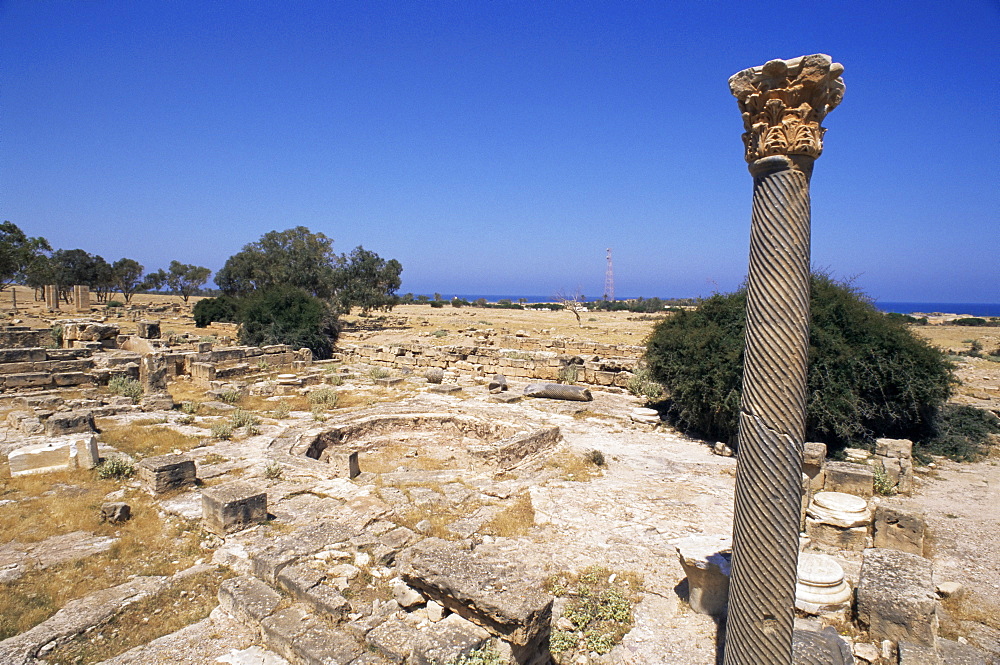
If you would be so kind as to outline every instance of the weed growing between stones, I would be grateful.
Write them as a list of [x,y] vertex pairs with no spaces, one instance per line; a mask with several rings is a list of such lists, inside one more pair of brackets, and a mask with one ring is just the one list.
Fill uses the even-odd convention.
[[265,479],[272,480],[278,480],[282,478],[283,469],[279,462],[270,462],[265,468],[263,474]]
[[637,369],[631,378],[629,378],[626,386],[630,393],[638,397],[644,398],[647,404],[657,402],[663,399],[663,389],[660,384],[654,381],[648,368],[643,366]]
[[337,407],[339,399],[339,395],[336,391],[329,389],[320,389],[310,393],[308,397],[309,403],[315,407],[321,407],[327,409],[333,409]]
[[567,384],[575,384],[578,379],[578,370],[579,366],[574,364],[568,365],[561,368],[558,373],[558,379],[560,383]]
[[632,573],[618,573],[599,566],[593,566],[576,575],[568,572],[559,573],[546,580],[545,587],[548,592],[568,599],[561,616],[557,620],[558,629],[553,630],[549,648],[559,663],[573,663],[577,655],[592,652],[602,655],[611,651],[631,628],[633,622],[632,609],[638,601],[643,581]]
[[135,473],[135,467],[132,461],[125,457],[119,456],[115,456],[106,459],[100,463],[96,470],[98,477],[103,480],[114,479],[126,479],[132,477]]
[[291,408],[288,402],[284,401],[280,401],[275,407],[272,413],[273,417],[280,420],[287,418],[290,414]]
[[241,409],[236,409],[231,416],[231,423],[233,428],[248,427],[248,428],[255,427],[261,423],[259,417],[252,413]]
[[112,376],[108,383],[109,390],[114,394],[127,397],[131,399],[133,403],[137,403],[141,397],[143,393],[142,387],[139,381],[130,378],[126,376]]
[[503,656],[491,643],[451,660],[446,663],[446,665],[506,665],[508,661]]
[[373,367],[369,372],[370,378],[374,380],[391,377],[391,373],[388,369],[381,367]]
[[878,495],[885,496],[894,496],[897,492],[897,484],[893,482],[881,465],[876,463],[872,465],[874,477],[874,490]]
[[212,425],[210,430],[212,437],[221,440],[228,440],[232,438],[234,431],[233,426],[227,422],[217,422]]
[[228,404],[234,405],[240,402],[243,396],[243,394],[238,390],[228,390],[219,395],[219,399],[224,402]]
[[190,415],[196,415],[199,409],[200,405],[198,402],[190,401],[183,401],[180,406],[180,410],[184,413]]

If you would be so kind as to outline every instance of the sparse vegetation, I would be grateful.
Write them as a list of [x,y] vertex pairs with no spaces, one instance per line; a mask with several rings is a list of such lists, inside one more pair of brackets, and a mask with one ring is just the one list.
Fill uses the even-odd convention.
[[232,389],[223,392],[219,395],[219,399],[226,404],[234,405],[241,402],[243,394],[240,390]]
[[878,495],[885,496],[893,496],[898,492],[897,484],[893,482],[880,463],[872,464],[872,468],[874,477],[874,490]]
[[97,474],[100,479],[116,479],[118,480],[130,478],[135,474],[135,465],[131,460],[125,457],[116,455],[103,460],[97,467]]
[[664,395],[662,386],[654,380],[648,367],[644,366],[638,368],[628,380],[627,384],[627,388],[631,394],[643,398],[649,403],[660,401]]
[[118,375],[110,378],[108,385],[109,390],[114,394],[127,397],[131,399],[133,403],[137,403],[142,396],[143,392],[141,384],[138,380],[132,379],[123,375]]
[[221,440],[228,440],[232,438],[234,431],[233,426],[228,422],[220,421],[213,424],[210,429],[211,434],[213,438]]
[[923,461],[927,461],[927,454],[942,455],[957,461],[974,461],[982,459],[987,455],[992,444],[991,437],[1000,434],[1000,418],[988,411],[970,406],[949,404],[940,409],[933,421],[933,428],[931,434],[914,453]]
[[569,364],[560,368],[558,374],[558,379],[560,383],[567,384],[575,384],[578,379],[579,366],[575,364]]
[[286,418],[290,415],[291,409],[290,404],[286,401],[279,401],[275,407],[272,413],[274,418],[281,420]]
[[337,407],[339,399],[339,395],[336,391],[329,389],[320,389],[309,393],[308,398],[309,403],[315,407],[320,407],[326,409],[333,409]]
[[387,369],[382,367],[374,367],[370,369],[369,374],[370,378],[374,380],[380,379],[387,378],[391,376],[391,372]]
[[488,644],[447,662],[446,665],[506,665],[507,661],[497,649],[492,644]]
[[482,533],[502,537],[512,537],[525,535],[534,524],[535,512],[529,493],[525,492],[516,497],[514,501],[506,507],[491,520],[482,527]]
[[573,654],[594,652],[600,655],[608,653],[621,640],[631,627],[633,621],[632,609],[637,600],[643,584],[639,578],[630,574],[623,575],[595,565],[576,575],[566,572],[551,577],[545,584],[545,589],[554,595],[569,598],[562,616],[573,625],[573,630],[553,630],[549,648],[556,654],[572,653],[562,662],[572,662]]
[[283,472],[283,468],[280,463],[276,462],[270,462],[265,468],[263,474],[265,479],[273,480],[277,480],[281,479]]
[[176,450],[186,451],[192,449],[200,442],[200,438],[183,434],[166,425],[139,426],[133,425],[109,425],[101,428],[100,440],[119,451],[132,455],[139,458],[166,454]]
[[260,424],[260,418],[256,415],[248,411],[241,409],[237,409],[232,413],[231,420],[232,428],[250,427],[254,427]]

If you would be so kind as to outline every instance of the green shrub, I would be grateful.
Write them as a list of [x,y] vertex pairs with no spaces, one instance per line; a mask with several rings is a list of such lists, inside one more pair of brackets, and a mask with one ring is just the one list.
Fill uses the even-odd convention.
[[579,370],[579,366],[575,364],[569,364],[560,368],[558,372],[558,382],[566,384],[575,384],[578,379]]
[[918,318],[907,314],[898,313],[894,312],[886,313],[886,317],[892,320],[904,323],[919,325],[928,325],[928,319],[925,317]]
[[440,338],[444,337],[448,335],[448,331],[444,329],[440,329],[438,330],[437,330],[432,333],[434,337]]
[[108,387],[111,392],[118,395],[128,397],[135,403],[142,397],[143,390],[140,382],[123,375],[118,375],[110,378],[108,383]]
[[273,480],[277,480],[281,479],[283,473],[283,469],[280,463],[276,462],[271,462],[265,467],[263,475],[266,479]]
[[238,322],[240,301],[232,296],[224,295],[214,298],[206,298],[197,302],[192,310],[192,314],[195,320],[196,327],[203,328],[214,322]]
[[638,397],[644,397],[647,403],[658,401],[663,397],[663,387],[653,379],[648,367],[639,367],[628,380],[626,386],[630,393]]
[[336,391],[329,389],[321,389],[311,392],[308,396],[309,403],[314,406],[319,406],[328,409],[336,408],[339,399],[339,395]]
[[238,403],[242,400],[243,396],[242,392],[236,389],[232,389],[225,391],[219,395],[219,399],[223,402],[227,404],[233,405]]
[[273,412],[273,417],[277,419],[283,419],[288,417],[291,411],[290,405],[284,401],[280,401],[276,406]]
[[131,460],[125,457],[119,456],[115,456],[103,460],[97,467],[97,473],[100,479],[126,479],[132,477],[135,473],[135,466]]
[[953,320],[951,323],[953,325],[978,327],[989,326],[990,322],[983,318],[975,317],[967,317]]
[[487,644],[458,657],[447,661],[446,665],[507,665],[508,661],[492,644]]
[[956,461],[973,461],[981,459],[988,454],[991,441],[991,435],[1000,434],[1000,419],[991,412],[970,406],[947,404],[939,410],[932,422],[930,435],[918,445],[915,451],[919,459],[926,460],[927,453],[945,456]]
[[369,370],[369,376],[374,380],[380,379],[387,378],[391,376],[391,372],[387,369],[382,367],[374,367]]
[[234,430],[231,424],[224,421],[213,423],[210,430],[212,437],[221,440],[228,440],[232,437]]
[[586,455],[586,459],[592,464],[599,467],[602,467],[606,465],[606,460],[604,455],[602,451],[595,449],[591,449]]
[[430,302],[431,307],[436,308],[442,308],[446,305],[444,301],[435,300]]
[[[951,368],[944,355],[913,335],[906,326],[881,314],[858,291],[821,274],[812,277],[806,440],[826,442],[833,450],[850,445],[866,445],[878,437],[918,439],[927,432],[932,416],[950,394],[952,382]],[[658,324],[649,340],[646,357],[653,378],[663,385],[669,395],[668,416],[683,431],[732,444],[736,443],[743,363],[746,293],[745,288],[732,294],[712,296],[694,310],[678,312]]]
[[231,421],[233,428],[248,427],[254,427],[259,425],[260,421],[259,417],[251,412],[240,409],[236,409],[231,416]]
[[56,348],[61,348],[63,344],[63,337],[64,331],[63,326],[59,325],[54,325],[50,331],[50,336],[53,343]]
[[108,308],[120,308],[125,307],[125,303],[116,300],[112,300],[107,302],[105,306]]
[[249,296],[241,307],[239,340],[243,345],[260,346],[275,344],[288,344],[295,348],[309,348],[317,359],[329,358],[338,334],[336,318],[327,304],[303,291],[289,287],[280,287]]

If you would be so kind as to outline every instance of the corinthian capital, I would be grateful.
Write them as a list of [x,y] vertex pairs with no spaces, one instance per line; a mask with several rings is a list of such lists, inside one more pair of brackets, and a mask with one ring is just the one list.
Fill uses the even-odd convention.
[[762,66],[746,69],[729,78],[730,90],[738,101],[746,131],[743,135],[747,162],[774,155],[803,155],[815,158],[821,154],[823,136],[826,130],[821,126],[822,119],[842,101],[845,88],[841,75],[845,68],[825,54],[814,54],[787,60],[771,60]]

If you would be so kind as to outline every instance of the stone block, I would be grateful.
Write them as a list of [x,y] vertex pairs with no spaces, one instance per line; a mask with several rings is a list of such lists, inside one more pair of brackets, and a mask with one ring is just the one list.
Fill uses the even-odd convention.
[[492,394],[504,392],[508,390],[508,383],[506,377],[502,374],[497,373],[492,377],[487,386],[488,391]]
[[55,385],[61,387],[74,386],[86,384],[95,382],[93,377],[83,372],[61,372],[52,374],[52,380]]
[[324,577],[324,572],[304,563],[297,563],[283,567],[276,577],[278,585],[298,600],[305,600],[308,590],[320,583]]
[[490,636],[487,631],[456,614],[452,614],[433,624],[433,629],[429,632],[430,646],[421,645],[414,649],[411,655],[411,662],[415,665],[437,665],[441,663],[454,663],[474,649],[478,649],[486,643]]
[[151,411],[172,410],[174,403],[172,396],[166,392],[151,394],[147,394],[142,397],[140,401],[139,406],[142,411]]
[[996,661],[990,657],[984,652],[972,645],[945,639],[939,639],[937,652],[943,665],[990,665]]
[[86,433],[96,431],[92,412],[88,410],[76,410],[78,411],[59,412],[52,414],[45,422],[44,428],[46,436],[58,436],[76,433]]
[[530,652],[542,645],[549,635],[553,598],[542,590],[540,583],[534,583],[518,563],[473,551],[457,549],[453,544],[428,539],[407,550],[404,564],[401,568],[401,578],[424,595],[511,644],[516,652]]
[[265,583],[253,576],[242,576],[225,580],[220,587],[218,593],[219,604],[228,613],[242,623],[256,629],[262,620],[273,613],[281,602],[281,596]]
[[8,454],[8,464],[12,477],[55,471],[62,471],[80,468],[87,469],[94,468],[99,461],[96,438],[92,436],[69,438],[21,447]]
[[803,464],[802,471],[809,477],[810,481],[809,485],[812,492],[819,491],[823,489],[825,478],[825,467],[827,448],[826,444],[819,442],[805,442],[804,447]]
[[848,551],[861,551],[870,545],[868,541],[869,536],[867,527],[856,527],[846,528],[824,523],[807,516],[806,521],[806,533],[813,541]]
[[370,647],[387,659],[394,663],[412,662],[411,657],[415,651],[423,653],[429,650],[433,646],[428,636],[414,626],[397,619],[390,619],[377,626],[367,634],[366,641]]
[[876,440],[874,464],[882,468],[887,478],[899,494],[910,495],[913,488],[914,476],[912,458],[912,441],[904,439],[883,439]]
[[202,493],[203,518],[206,528],[217,535],[221,535],[242,529],[254,523],[267,520],[267,494],[256,487],[244,481],[235,481],[226,484],[205,489]]
[[305,591],[303,600],[335,622],[341,621],[350,611],[350,603],[337,589],[327,584],[320,583]]
[[374,379],[374,383],[379,386],[388,387],[397,385],[403,382],[403,378],[399,377],[386,377]]
[[43,387],[51,385],[53,383],[51,374],[46,372],[28,372],[30,373],[11,374],[4,376],[4,386],[9,389],[14,388]]
[[425,371],[424,376],[428,383],[435,384],[441,384],[444,378],[444,371],[439,368],[432,368]]
[[328,448],[321,454],[321,460],[326,462],[330,465],[333,476],[339,478],[354,478],[360,475],[359,453],[357,451],[351,452],[335,452]]
[[932,562],[916,555],[889,549],[872,548],[864,552],[857,595],[857,614],[859,622],[867,628],[873,640],[890,640],[897,643],[907,641],[922,646],[936,648],[938,623],[936,595],[934,591]]
[[898,665],[944,665],[938,656],[935,648],[907,641],[901,641],[898,645]]
[[17,363],[28,363],[46,361],[47,355],[45,348],[8,348],[6,349],[0,349],[0,364]]
[[924,540],[926,525],[923,513],[919,509],[894,502],[884,502],[876,506],[874,524],[874,547],[879,548],[897,550],[923,556]]
[[866,499],[872,497],[874,492],[874,473],[871,468],[866,465],[847,462],[827,462],[825,468],[825,477],[824,490],[856,495]]
[[161,493],[177,488],[195,484],[196,480],[196,469],[194,461],[187,455],[173,454],[143,459],[138,465],[138,472],[139,480],[146,489],[154,494]]
[[122,523],[131,518],[131,508],[129,504],[122,502],[108,502],[101,505],[101,522]]
[[137,336],[143,339],[159,339],[161,335],[160,325],[160,321],[139,321],[137,324]]
[[675,545],[683,569],[687,577],[689,594],[689,602],[692,609],[697,612],[719,617],[725,613],[728,601],[732,554],[730,538],[723,536],[711,536],[701,535],[684,538]]

